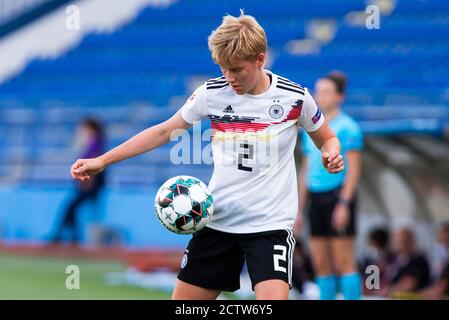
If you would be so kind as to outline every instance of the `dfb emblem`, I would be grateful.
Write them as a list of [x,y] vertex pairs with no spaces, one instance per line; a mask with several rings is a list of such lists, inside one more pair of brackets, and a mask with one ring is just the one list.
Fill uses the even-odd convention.
[[181,263],[181,266],[180,266],[182,270],[187,264],[188,260],[188,254],[187,256],[188,251],[186,249],[186,253],[183,256]]
[[269,112],[270,117],[274,119],[279,119],[283,116],[284,112],[284,111],[281,105],[275,104],[270,107]]

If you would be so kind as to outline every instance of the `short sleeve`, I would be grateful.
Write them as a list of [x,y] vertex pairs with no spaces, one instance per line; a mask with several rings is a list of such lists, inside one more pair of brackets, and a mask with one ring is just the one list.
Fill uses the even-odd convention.
[[191,124],[202,119],[207,116],[206,111],[206,88],[204,84],[195,90],[185,103],[181,108],[181,115],[183,119],[187,122]]
[[305,89],[305,96],[303,106],[299,120],[298,124],[308,132],[312,132],[318,130],[324,122],[324,117],[314,100],[307,89]]

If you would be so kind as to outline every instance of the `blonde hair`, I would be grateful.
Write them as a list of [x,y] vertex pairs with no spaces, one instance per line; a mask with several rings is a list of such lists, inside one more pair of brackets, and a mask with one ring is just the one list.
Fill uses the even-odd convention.
[[265,31],[256,20],[253,16],[245,15],[241,9],[239,18],[230,15],[224,16],[222,24],[215,30],[211,34],[208,38],[208,45],[214,62],[223,67],[231,67],[236,60],[255,60],[260,53],[266,53],[267,49],[267,41]]

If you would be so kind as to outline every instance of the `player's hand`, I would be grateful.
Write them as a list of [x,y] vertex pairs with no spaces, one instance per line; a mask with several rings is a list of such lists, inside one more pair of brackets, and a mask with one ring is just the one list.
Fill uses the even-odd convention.
[[98,158],[94,158],[90,159],[78,159],[71,167],[71,174],[72,178],[81,181],[89,180],[90,178],[104,170],[105,167],[103,161]]
[[298,213],[295,220],[293,230],[293,234],[298,237],[301,233],[301,231],[303,224],[303,214],[302,212],[298,212]]
[[337,204],[334,209],[332,216],[332,225],[334,229],[338,232],[347,228],[349,221],[349,214],[350,214],[348,206],[343,204],[337,203]]
[[322,155],[322,163],[325,169],[330,173],[336,173],[340,172],[344,170],[344,163],[342,155],[337,152],[333,152],[329,154],[328,152],[323,152]]

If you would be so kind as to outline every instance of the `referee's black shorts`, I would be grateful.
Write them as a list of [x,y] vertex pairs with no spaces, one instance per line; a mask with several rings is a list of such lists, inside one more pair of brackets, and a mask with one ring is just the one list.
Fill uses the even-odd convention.
[[334,209],[338,202],[341,187],[325,192],[309,192],[310,196],[308,212],[308,216],[310,225],[310,236],[331,237],[353,237],[356,233],[356,209],[355,211],[356,204],[354,199],[349,205],[349,221],[347,226],[345,229],[335,230],[332,225],[332,216]]

